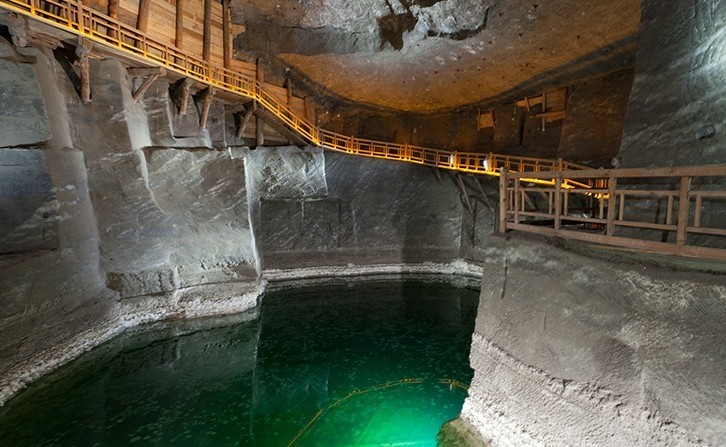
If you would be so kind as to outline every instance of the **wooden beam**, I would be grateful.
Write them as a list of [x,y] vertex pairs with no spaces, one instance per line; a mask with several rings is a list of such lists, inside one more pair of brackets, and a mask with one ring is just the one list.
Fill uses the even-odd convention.
[[460,173],[457,173],[456,176],[457,184],[462,195],[464,199],[464,203],[468,211],[472,214],[474,214],[474,209],[469,197],[467,188]]
[[[557,178],[555,182],[554,212],[554,229],[559,230],[561,226],[562,197],[561,190],[562,192],[562,178]],[[516,178],[515,181],[519,181]]]
[[701,247],[684,245],[680,246],[676,244],[627,238],[575,231],[565,230],[556,230],[551,228],[521,224],[509,224],[510,228],[514,230],[564,238],[627,248],[632,249],[647,250],[651,252],[667,255],[691,257],[721,261],[726,261],[726,250],[707,247]]
[[516,178],[550,179],[554,177],[573,179],[585,179],[614,177],[623,178],[651,177],[716,176],[726,176],[726,164],[656,168],[599,169],[576,170],[556,172],[549,171],[531,172],[512,172],[511,177]]
[[506,233],[507,229],[507,225],[508,195],[507,187],[508,181],[507,175],[508,173],[506,168],[501,168],[500,172],[499,183],[499,196],[500,200],[499,207],[499,233]]
[[155,74],[162,76],[166,76],[166,71],[164,68],[150,67],[131,67],[126,69],[129,76],[134,77],[146,77],[151,76]]
[[[260,147],[264,145],[264,123],[259,114],[256,114],[256,146]],[[259,58],[256,62],[256,79],[260,84],[264,83],[264,75]]]
[[213,97],[216,92],[211,86],[204,91],[202,110],[200,120],[200,126],[202,129],[206,129],[206,124]]
[[151,0],[139,0],[139,3],[137,19],[137,24],[136,28],[140,31],[144,33],[148,31],[148,23],[150,6]]
[[108,0],[108,14],[111,18],[115,19],[119,19],[118,18],[119,0]]
[[607,212],[606,223],[606,235],[613,236],[614,232],[614,225],[616,214],[616,196],[617,178],[609,178],[608,187]]
[[686,244],[688,221],[690,212],[690,197],[689,193],[691,182],[691,177],[684,176],[681,179],[679,195],[677,230],[677,237],[676,244],[681,246]]
[[483,202],[489,211],[494,212],[494,207],[490,200],[487,196],[483,187],[478,177],[471,175],[474,179],[480,193],[483,199]]
[[184,8],[185,0],[176,0],[176,7],[175,40],[175,44],[177,48],[183,49],[184,23]]
[[150,86],[158,79],[160,75],[159,73],[155,73],[146,78],[145,80],[135,93],[133,93],[132,98],[134,102],[138,102],[143,96]]
[[203,45],[202,52],[203,60],[210,63],[211,55],[211,36],[212,28],[211,24],[212,6],[212,0],[204,0],[203,32]]
[[255,100],[251,106],[249,106],[244,115],[240,120],[239,126],[237,130],[236,137],[240,141],[243,137],[244,132],[248,124],[257,108],[257,104]]
[[84,38],[80,38],[76,50],[76,54],[79,58],[80,72],[81,88],[80,93],[81,99],[84,104],[89,104],[91,101],[90,76],[90,68],[89,57],[92,47],[91,42]]
[[228,69],[231,68],[231,55],[232,51],[231,34],[231,25],[230,4],[230,0],[222,0],[223,24],[223,62],[224,68]]
[[178,114],[181,116],[186,115],[188,107],[189,99],[191,92],[191,87],[193,84],[193,80],[189,78],[186,78],[175,88],[174,93],[178,101],[179,105],[179,109]]

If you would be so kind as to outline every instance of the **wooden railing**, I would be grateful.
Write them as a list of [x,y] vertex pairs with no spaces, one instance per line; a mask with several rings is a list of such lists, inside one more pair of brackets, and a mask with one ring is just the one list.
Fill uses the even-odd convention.
[[[251,76],[215,66],[201,59],[189,55],[178,48],[160,42],[132,27],[83,5],[80,0],[0,0],[0,7],[35,19],[63,30],[89,39],[112,51],[119,51],[142,60],[146,63],[156,65],[214,88],[226,91],[255,101],[310,144],[349,154],[400,161],[469,173],[498,176],[501,168],[518,172],[569,171],[589,169],[585,166],[558,160],[468,152],[454,152],[396,143],[357,138],[321,129],[298,115],[284,102],[265,90],[262,84]],[[567,185],[589,188],[589,184],[571,180]],[[550,180],[532,179],[536,183],[551,183]]]
[[[680,255],[726,261],[726,165],[707,166],[550,172],[505,172],[500,178],[500,231],[517,230],[674,255]],[[565,187],[565,182],[570,180],[590,184],[589,188]],[[550,181],[554,186],[530,183],[530,179]]]

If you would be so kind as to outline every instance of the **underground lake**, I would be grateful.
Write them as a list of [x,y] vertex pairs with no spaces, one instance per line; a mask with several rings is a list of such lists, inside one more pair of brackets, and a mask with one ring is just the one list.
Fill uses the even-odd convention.
[[440,426],[458,415],[466,395],[465,385],[473,378],[468,359],[478,300],[478,290],[466,281],[456,283],[419,278],[399,280],[387,279],[329,283],[267,291],[257,309],[244,314],[218,318],[169,322],[134,329],[91,351],[28,388],[0,409],[0,446],[34,446],[434,446]]

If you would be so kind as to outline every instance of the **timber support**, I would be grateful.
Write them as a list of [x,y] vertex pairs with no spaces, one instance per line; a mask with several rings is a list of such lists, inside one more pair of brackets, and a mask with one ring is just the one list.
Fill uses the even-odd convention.
[[202,108],[200,120],[200,126],[202,129],[206,129],[206,124],[213,97],[216,92],[211,86],[204,91],[202,98],[203,103]]
[[143,96],[150,86],[161,76],[166,76],[166,71],[162,68],[130,68],[128,71],[129,75],[133,77],[142,77],[146,76],[146,78],[140,87],[133,93],[132,98],[137,103]]

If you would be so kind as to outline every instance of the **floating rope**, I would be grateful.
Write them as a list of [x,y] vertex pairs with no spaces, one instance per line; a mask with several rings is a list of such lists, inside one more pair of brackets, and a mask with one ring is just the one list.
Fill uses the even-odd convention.
[[[400,380],[388,382],[376,385],[363,389],[356,389],[350,392],[346,396],[337,399],[327,406],[319,410],[313,417],[287,445],[286,447],[291,447],[311,431],[315,424],[323,413],[330,411],[344,402],[353,397],[368,393],[374,391],[407,384],[422,384],[425,380],[414,378],[405,378]],[[458,388],[468,392],[468,385],[453,379],[440,379],[437,383],[448,385],[450,390]]]

